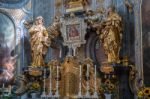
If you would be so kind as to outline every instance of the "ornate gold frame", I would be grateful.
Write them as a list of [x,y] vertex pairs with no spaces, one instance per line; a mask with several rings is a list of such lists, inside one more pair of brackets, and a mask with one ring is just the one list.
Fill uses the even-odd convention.
[[[84,38],[86,33],[86,24],[84,23],[84,19],[76,17],[71,18],[70,16],[69,18],[63,19],[62,23],[61,32],[62,30],[62,35],[64,39],[64,45],[66,46],[75,47],[79,47],[82,45],[80,44],[85,44],[86,42]],[[79,33],[78,36],[80,37],[76,38],[74,37],[72,40],[68,35],[68,33],[67,28],[72,26],[76,26],[77,29]]]

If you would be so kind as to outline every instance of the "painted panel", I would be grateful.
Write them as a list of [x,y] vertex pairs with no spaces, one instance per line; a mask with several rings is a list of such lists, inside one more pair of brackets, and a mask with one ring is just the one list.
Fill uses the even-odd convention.
[[0,27],[0,86],[3,83],[9,82],[13,77],[14,71],[15,60],[14,56],[15,52],[14,54],[15,51],[14,49],[15,47],[15,26],[12,20],[8,15],[3,12],[0,12],[0,24],[1,22]]

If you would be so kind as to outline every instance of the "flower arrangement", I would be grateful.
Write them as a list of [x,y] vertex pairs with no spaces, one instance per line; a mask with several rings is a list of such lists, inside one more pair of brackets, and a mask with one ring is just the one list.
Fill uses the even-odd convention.
[[39,82],[33,82],[31,85],[30,89],[33,90],[40,90],[40,86]]
[[146,87],[142,88],[142,89],[138,91],[138,99],[150,99],[150,88]]
[[113,83],[110,81],[112,80],[106,79],[104,83],[103,82],[101,86],[104,92],[107,93],[111,94],[115,92],[116,91],[116,87],[115,83]]

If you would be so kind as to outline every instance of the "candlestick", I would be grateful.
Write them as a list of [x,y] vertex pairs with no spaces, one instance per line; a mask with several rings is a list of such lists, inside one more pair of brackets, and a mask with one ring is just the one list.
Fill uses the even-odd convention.
[[95,90],[93,96],[91,97],[98,99],[97,86],[97,81],[96,77],[97,79],[96,74],[97,76],[96,71],[97,73],[96,68],[96,64],[95,67],[95,74],[94,81],[95,79],[94,86]]
[[82,98],[82,91],[81,87],[82,79],[82,66],[80,64],[80,68],[79,79],[79,87],[78,98]]
[[87,69],[86,76],[89,77],[89,69],[90,65],[88,63],[87,65]]
[[12,86],[10,84],[9,87],[9,95],[11,95]]
[[96,87],[97,83],[96,85],[97,81],[96,76],[97,75],[96,70],[96,64],[95,67],[95,91],[98,89],[96,88],[97,86]]
[[86,84],[87,82],[87,89],[85,97],[88,98],[90,98],[89,85],[89,69],[90,65],[88,63],[87,65],[87,70],[86,75],[87,79]]
[[60,50],[59,56],[61,59],[62,50],[61,52],[61,48]]
[[55,97],[59,97],[59,80],[58,82],[59,78],[59,66],[57,66],[57,71],[56,84],[56,90]]
[[72,49],[70,44],[69,48],[69,52],[68,56],[72,56],[72,52],[71,51]]
[[49,87],[50,91],[48,97],[52,97],[53,96],[52,93],[52,82],[51,81],[52,77],[52,73],[51,66],[50,67],[50,82],[49,80],[50,84],[49,82],[50,86],[49,84],[50,89]]
[[5,83],[3,83],[3,87],[1,88],[5,88]]
[[46,96],[45,87],[45,83],[46,73],[46,69],[44,69],[44,81],[43,88],[43,92],[41,96],[41,98],[45,98]]
[[2,88],[3,89],[2,92],[2,96],[4,96],[5,84],[4,82]]
[[73,56],[76,56],[76,47],[73,47]]

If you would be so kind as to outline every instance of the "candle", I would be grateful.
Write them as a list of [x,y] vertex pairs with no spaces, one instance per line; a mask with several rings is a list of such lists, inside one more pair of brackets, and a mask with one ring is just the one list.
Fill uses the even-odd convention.
[[61,48],[60,50],[59,56],[61,59],[62,50],[61,52]]
[[52,70],[50,65],[50,81],[49,82],[50,86],[49,84],[50,89],[49,87],[50,91],[48,96],[50,99],[53,95],[52,94],[52,81],[51,83],[52,77]]
[[5,88],[5,84],[3,82],[3,87],[1,88]]
[[58,71],[58,65],[57,68],[57,82],[58,80],[59,73],[58,75],[59,72]]
[[44,69],[44,95],[45,93],[45,83],[46,73],[46,69]]
[[89,86],[90,88],[89,83],[89,69],[90,65],[88,63],[87,65],[87,70],[86,75],[87,79],[86,84],[87,82],[87,89],[85,97],[88,98],[90,97],[89,88],[90,90]]
[[81,86],[82,74],[82,66],[80,64],[80,68],[79,79],[79,87],[78,98],[81,98],[82,96],[82,92],[81,94],[82,89],[81,91]]
[[89,66],[91,65],[87,64],[87,69],[86,76],[89,77]]
[[44,78],[43,91],[43,92],[41,96],[42,98],[45,97],[46,97],[45,88],[45,83],[46,73],[46,69],[44,69],[44,77],[42,78]]
[[71,54],[71,47],[69,45],[69,56],[73,56]]
[[11,94],[12,86],[10,84],[9,89],[9,94]]
[[97,82],[96,77],[96,64],[95,66],[95,70],[94,81],[95,79],[94,86],[95,90],[93,96],[94,99],[98,99],[98,95],[96,85]]
[[59,97],[59,80],[58,82],[59,78],[59,66],[57,66],[57,75],[56,80],[57,78],[56,83],[56,91],[55,96],[58,97]]
[[96,90],[96,64],[95,66],[95,92]]
[[81,81],[82,73],[82,66],[80,64],[80,79]]
[[76,48],[74,46],[73,51],[73,56],[76,56]]
[[52,83],[51,85],[52,81],[51,83],[52,76],[52,74],[51,71],[52,73],[51,67],[50,65],[50,93],[49,93],[51,96],[52,92],[51,94],[51,89]]
[[79,87],[79,91],[81,94],[81,86],[82,74],[82,66],[80,64],[80,77],[79,75],[80,79],[80,83],[79,81],[80,84]]

